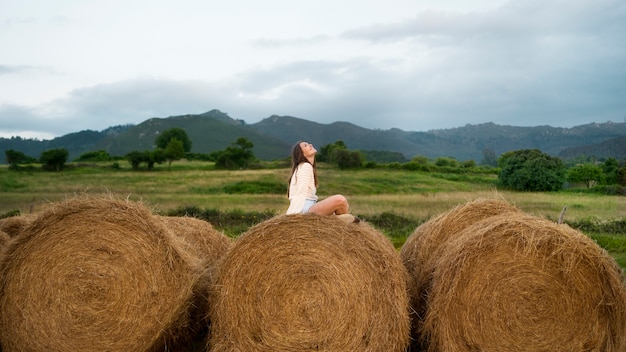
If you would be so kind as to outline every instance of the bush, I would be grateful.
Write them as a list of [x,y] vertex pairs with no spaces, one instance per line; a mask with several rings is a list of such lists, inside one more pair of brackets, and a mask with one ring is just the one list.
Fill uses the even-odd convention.
[[561,160],[544,153],[537,149],[529,149],[509,152],[502,154],[498,161],[499,166],[501,170],[498,176],[500,184],[504,187],[520,191],[556,191],[560,189],[565,181],[566,170],[564,165]]
[[230,146],[224,150],[211,153],[215,160],[215,167],[221,169],[247,169],[250,163],[256,159],[252,151],[253,143],[244,137],[240,137]]
[[43,170],[59,171],[62,169],[68,158],[69,154],[68,150],[64,148],[59,148],[55,149],[52,149],[42,152],[40,159],[40,161],[43,165],[42,166]]
[[626,234],[626,218],[619,220],[607,221],[603,221],[597,218],[593,217],[589,217],[574,221],[565,221],[570,227],[575,228],[579,230],[584,233],[600,233],[607,234],[622,235]]
[[335,161],[340,169],[351,169],[360,168],[362,165],[362,161],[363,159],[361,153],[357,151],[351,151],[344,149],[338,149],[333,152]]
[[19,151],[11,149],[6,149],[5,154],[6,160],[9,165],[9,168],[12,169],[16,168],[20,164],[29,164],[38,162],[35,158],[30,157]]
[[109,153],[104,150],[99,150],[97,151],[87,152],[80,155],[75,161],[80,161],[84,162],[87,161],[96,162],[103,161],[107,161],[111,160],[111,155],[110,157]]

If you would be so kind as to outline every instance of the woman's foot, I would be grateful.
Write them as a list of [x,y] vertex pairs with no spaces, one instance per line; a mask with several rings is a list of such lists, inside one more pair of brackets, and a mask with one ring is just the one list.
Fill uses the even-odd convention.
[[338,218],[348,223],[359,223],[360,221],[361,220],[357,217],[351,214],[340,214],[342,215],[337,215]]

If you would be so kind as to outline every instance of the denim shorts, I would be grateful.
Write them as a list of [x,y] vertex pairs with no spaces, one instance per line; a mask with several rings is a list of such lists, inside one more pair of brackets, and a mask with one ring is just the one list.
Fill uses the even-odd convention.
[[302,210],[301,213],[307,213],[310,208],[316,203],[316,201],[311,199],[306,199]]

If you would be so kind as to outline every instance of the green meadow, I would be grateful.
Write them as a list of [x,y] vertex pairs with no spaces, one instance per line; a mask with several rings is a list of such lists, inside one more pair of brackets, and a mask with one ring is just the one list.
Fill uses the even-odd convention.
[[[283,162],[263,163],[263,168],[252,170],[216,170],[213,163],[196,161],[180,161],[167,165],[157,165],[153,171],[134,170],[124,161],[117,163],[68,164],[65,170],[58,172],[44,172],[37,167],[16,171],[8,170],[6,165],[0,167],[0,217],[35,212],[48,203],[81,194],[96,194],[109,193],[117,196],[145,202],[156,212],[165,215],[193,215],[210,221],[214,227],[234,238],[251,226],[286,210],[288,205],[286,196],[289,167]],[[457,205],[479,198],[499,198],[514,204],[524,212],[556,221],[565,207],[564,222],[590,236],[609,252],[622,267],[626,267],[626,197],[588,193],[584,189],[545,193],[514,192],[498,189],[496,175],[479,173],[433,173],[385,168],[341,170],[321,163],[318,168],[320,198],[337,193],[343,194],[349,199],[352,212],[370,223],[388,236],[398,249],[419,224]]]

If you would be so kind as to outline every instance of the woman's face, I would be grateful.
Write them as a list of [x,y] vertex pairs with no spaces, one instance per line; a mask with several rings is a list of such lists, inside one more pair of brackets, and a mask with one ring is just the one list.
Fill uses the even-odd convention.
[[300,145],[301,150],[302,150],[304,156],[308,158],[314,156],[317,152],[313,145],[307,142],[301,142]]

